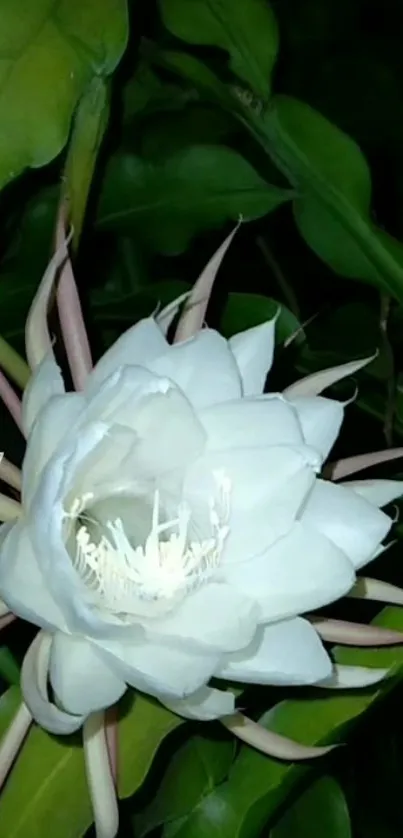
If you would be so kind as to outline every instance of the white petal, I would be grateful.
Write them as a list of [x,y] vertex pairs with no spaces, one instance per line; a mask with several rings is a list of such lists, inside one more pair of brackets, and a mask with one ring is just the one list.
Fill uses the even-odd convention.
[[140,321],[122,335],[97,363],[89,378],[86,390],[94,393],[101,383],[116,372],[120,367],[128,365],[148,366],[153,359],[166,351],[168,345],[154,318],[150,317]]
[[88,471],[88,460],[97,461],[97,448],[105,438],[107,428],[100,424],[90,426],[74,439],[70,439],[63,450],[53,457],[45,468],[31,507],[29,522],[29,533],[39,567],[46,581],[47,589],[65,615],[69,630],[74,633],[108,635],[115,630],[105,619],[101,619],[85,597],[86,589],[74,568],[65,544],[65,529],[66,511],[64,507],[65,500],[69,495],[72,499],[81,495],[76,491],[78,472]]
[[350,481],[340,484],[353,491],[373,505],[379,507],[385,506],[403,495],[403,482],[390,480],[362,480],[358,481]]
[[38,415],[52,397],[61,395],[65,393],[65,389],[60,369],[57,365],[52,354],[48,354],[34,371],[31,376],[23,395],[22,417],[24,433],[28,435]]
[[322,480],[317,480],[314,490],[309,497],[301,519],[306,524],[322,533],[344,551],[357,569],[372,559],[377,548],[390,529],[392,522],[390,518],[352,490],[340,485],[336,485]]
[[347,363],[333,367],[311,374],[289,386],[283,393],[291,398],[302,396],[316,396],[324,390],[346,377],[350,376],[367,365],[373,360],[375,356],[357,361]]
[[92,400],[83,419],[83,426],[91,421],[102,421],[113,426],[117,424],[128,428],[135,433],[138,441],[136,466],[133,470],[133,484],[139,473],[153,475],[180,468],[196,457],[204,448],[205,434],[188,399],[173,384],[141,368],[133,367],[123,367],[102,386]]
[[106,664],[99,654],[96,648],[83,638],[71,636],[58,632],[53,639],[50,658],[49,674],[51,683],[59,704],[69,713],[77,715],[88,715],[99,710],[106,709],[116,703],[122,696],[126,689],[126,684]]
[[234,356],[241,375],[244,395],[255,395],[263,392],[267,376],[272,364],[275,341],[275,327],[277,316],[270,321],[244,331],[232,337],[228,343]]
[[51,635],[39,632],[25,656],[21,671],[21,687],[25,702],[38,725],[51,733],[65,735],[71,734],[79,729],[84,721],[84,717],[70,714],[60,709],[48,699],[47,686],[50,651],[52,640]]
[[241,394],[241,381],[237,366],[226,340],[215,331],[208,329],[204,329],[191,339],[174,345],[168,348],[164,355],[147,364],[148,368],[153,372],[161,376],[166,376],[178,385],[193,405],[199,409],[205,407],[228,400],[239,398]]
[[35,422],[31,430],[23,463],[22,475],[23,479],[22,488],[22,500],[25,510],[29,509],[30,504],[45,466],[60,444],[64,442],[68,434],[72,431],[80,416],[85,403],[82,395],[77,393],[69,393],[64,395],[51,397],[41,413],[39,421]]
[[246,398],[215,405],[200,412],[199,418],[208,435],[208,450],[221,450],[229,448],[258,447],[263,447],[275,445],[303,445],[304,441],[295,412],[281,396],[273,395],[256,398]]
[[241,593],[225,584],[209,583],[187,596],[175,610],[160,620],[151,620],[146,627],[150,637],[158,642],[163,638],[172,638],[174,643],[181,642],[190,647],[207,647],[219,651],[236,651],[248,645],[252,639],[256,630],[259,613],[258,606]]
[[45,578],[39,569],[26,526],[21,522],[11,525],[3,525],[0,529],[0,588],[2,597],[10,610],[20,617],[38,626],[52,630],[65,627],[66,623],[62,612],[49,591]]
[[195,335],[202,327],[205,321],[205,316],[215,279],[224,257],[237,231],[239,223],[213,255],[199,277],[191,290],[188,301],[184,307],[175,333],[174,342],[183,341]]
[[389,669],[371,668],[357,666],[337,665],[333,667],[331,675],[315,686],[333,689],[340,689],[363,688],[377,683],[383,680],[389,673]]
[[179,312],[184,301],[189,298],[190,291],[183,293],[162,309],[160,312],[155,315],[155,320],[164,335],[166,336],[172,323]]
[[290,404],[294,407],[297,412],[300,421],[305,442],[320,452],[325,461],[338,436],[343,419],[344,411],[343,406],[340,402],[320,397],[305,397],[301,396],[290,400]]
[[102,382],[99,386],[95,387],[89,378],[91,385],[85,388],[85,394],[87,406],[83,421],[86,425],[92,422],[102,420],[109,423],[118,422],[132,428],[137,406],[146,397],[160,393],[166,393],[173,385],[169,380],[161,378],[143,367],[132,365],[122,365]]
[[173,712],[188,719],[204,721],[210,721],[227,715],[231,715],[235,710],[235,695],[230,691],[224,691],[204,686],[185,699],[174,701],[164,701],[165,706]]
[[260,606],[263,620],[270,622],[324,606],[338,599],[348,593],[355,581],[354,569],[347,557],[329,540],[319,533],[296,522],[288,535],[280,539],[264,553],[248,561],[228,564],[223,570],[223,575],[227,582],[235,586],[246,595],[256,599]]
[[313,684],[325,678],[331,673],[332,663],[315,631],[307,621],[300,618],[290,620],[264,627],[248,649],[234,655],[228,656],[225,664],[217,670],[216,676],[245,683],[280,685],[294,685]]
[[255,448],[212,452],[201,457],[187,472],[183,492],[184,499],[189,505],[200,528],[209,534],[209,499],[218,496],[214,473],[223,473],[229,481],[230,489],[229,502],[230,506],[229,533],[225,541],[223,561],[235,562],[249,558],[267,549],[273,541],[288,532],[307,494],[315,480],[315,473],[311,465],[311,451],[305,447],[293,448],[285,446],[275,446],[268,448]]
[[97,644],[101,653],[115,670],[118,676],[125,680],[132,687],[161,699],[161,700],[183,698],[193,693],[208,682],[218,664],[219,658],[218,654],[211,652],[188,651],[162,642],[158,644],[150,641],[139,643],[105,640]]

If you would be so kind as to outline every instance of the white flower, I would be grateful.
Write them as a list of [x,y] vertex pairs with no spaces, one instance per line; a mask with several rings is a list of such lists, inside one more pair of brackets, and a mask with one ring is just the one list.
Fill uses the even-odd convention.
[[[335,600],[351,591],[356,570],[374,557],[392,522],[378,507],[401,495],[400,483],[381,481],[336,485],[319,478],[321,467],[338,434],[344,407],[336,401],[304,394],[310,387],[291,388],[287,394],[261,395],[273,355],[275,321],[241,333],[228,341],[211,329],[202,330],[193,338],[170,346],[155,318],[142,320],[119,339],[93,369],[82,392],[67,393],[52,355],[48,355],[35,371],[24,397],[24,419],[28,442],[23,468],[22,517],[0,529],[0,594],[14,613],[49,632],[49,676],[57,704],[66,712],[57,714],[26,663],[22,680],[25,702],[42,726],[61,732],[73,730],[91,713],[115,703],[129,685],[154,696],[181,715],[204,719],[223,716],[234,711],[234,698],[225,681],[281,685],[313,684],[331,678],[332,663],[313,626],[299,615]],[[353,363],[335,374],[335,380],[359,367]],[[221,679],[221,688],[208,686],[211,678]]]

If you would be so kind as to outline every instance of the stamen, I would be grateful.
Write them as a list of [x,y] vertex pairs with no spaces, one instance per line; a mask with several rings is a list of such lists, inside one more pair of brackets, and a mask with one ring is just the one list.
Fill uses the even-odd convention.
[[[204,582],[215,570],[219,564],[225,540],[229,531],[230,497],[231,485],[229,479],[221,473],[214,473],[214,477],[217,488],[217,495],[209,500],[210,537],[199,541],[188,539],[192,513],[184,503],[180,504],[177,517],[160,523],[161,507],[160,494],[157,489],[154,493],[151,530],[144,544],[136,547],[132,546],[127,536],[121,518],[105,522],[106,533],[95,544],[85,523],[81,524],[76,534],[76,553],[74,559],[75,568],[89,590],[94,594],[97,604],[116,614],[138,614],[139,600],[151,603],[159,601],[173,602]],[[83,499],[73,501],[69,514],[81,514],[83,507]],[[161,535],[168,536],[161,541]]]

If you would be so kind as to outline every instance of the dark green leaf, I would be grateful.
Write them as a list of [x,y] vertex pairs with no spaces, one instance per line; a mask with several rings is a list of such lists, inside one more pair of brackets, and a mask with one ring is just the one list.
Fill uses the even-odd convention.
[[278,44],[278,32],[275,16],[266,0],[160,0],[160,7],[163,20],[167,28],[176,36],[192,44],[217,46],[227,50],[230,55],[230,65],[235,74],[245,81],[258,97],[264,100],[268,99],[270,88],[270,77],[277,56]]
[[18,686],[13,685],[6,690],[0,697],[0,739],[3,737],[14,717],[21,703],[21,693]]
[[287,810],[270,832],[270,838],[311,838],[315,834],[324,838],[352,838],[350,818],[345,797],[339,784],[331,776],[324,776],[317,780],[292,803],[287,806]]
[[153,759],[160,745],[167,735],[185,721],[181,718],[174,714],[155,701],[141,694],[134,695],[127,693],[121,705],[121,718],[119,724],[119,766],[118,770],[119,786],[119,797],[125,798],[133,794],[142,784],[147,774]]
[[11,651],[7,646],[0,646],[0,677],[9,684],[19,685],[20,677],[20,669]]
[[225,779],[233,759],[234,751],[234,742],[227,739],[212,739],[205,735],[193,735],[174,753],[157,791],[150,804],[135,820],[136,835],[140,838],[158,826],[182,817],[190,812],[206,794],[210,792]]
[[[247,746],[243,746],[230,772],[228,780],[206,797],[178,829],[176,838],[258,838],[268,821],[274,817],[292,790],[312,770],[306,764],[284,763],[270,758]],[[318,691],[313,698],[305,698],[283,701],[263,716],[260,723],[273,730],[307,744],[319,744],[339,741],[345,738],[348,727],[394,686],[396,680],[389,678],[380,685],[368,689],[335,694]],[[396,667],[400,674],[403,667],[403,647],[379,649],[335,649],[335,657],[341,663],[378,667]],[[376,624],[403,631],[403,609],[387,608],[374,620]]]
[[370,216],[370,200],[371,186],[369,169],[363,154],[353,141],[313,109],[299,101],[285,96],[278,96],[263,123],[264,144],[278,166],[299,189],[299,196],[295,202],[295,217],[301,233],[312,249],[337,272],[345,276],[373,283],[399,300],[403,301],[403,246],[375,226]]
[[227,220],[237,221],[240,215],[249,220],[261,217],[289,199],[292,193],[266,183],[245,159],[231,149],[217,146],[194,146],[182,150],[163,161],[152,163],[130,155],[120,156],[113,159],[108,168],[99,210],[99,224],[102,228],[137,231],[155,250],[169,254],[176,254],[185,250],[191,238],[201,230],[218,226]]

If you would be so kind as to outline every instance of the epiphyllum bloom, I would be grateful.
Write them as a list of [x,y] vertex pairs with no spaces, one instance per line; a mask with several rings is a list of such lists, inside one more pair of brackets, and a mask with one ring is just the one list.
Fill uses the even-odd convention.
[[44,727],[56,733],[72,733],[91,714],[117,702],[128,685],[153,696],[179,714],[202,720],[234,713],[234,696],[227,682],[281,685],[332,684],[333,664],[312,624],[299,615],[328,604],[351,591],[357,570],[374,557],[391,526],[391,519],[378,508],[403,493],[400,482],[366,481],[337,486],[320,478],[321,468],[337,436],[343,419],[343,404],[317,395],[318,390],[361,367],[361,361],[330,372],[310,386],[305,381],[283,394],[262,394],[273,357],[275,320],[227,339],[207,328],[171,346],[165,336],[169,311],[135,324],[111,347],[87,376],[81,392],[67,392],[51,348],[27,341],[33,374],[23,399],[23,423],[28,442],[23,468],[21,517],[0,529],[0,594],[11,611],[47,631],[46,663],[56,703],[52,704],[34,674],[30,652],[22,671],[22,692],[33,717]]

